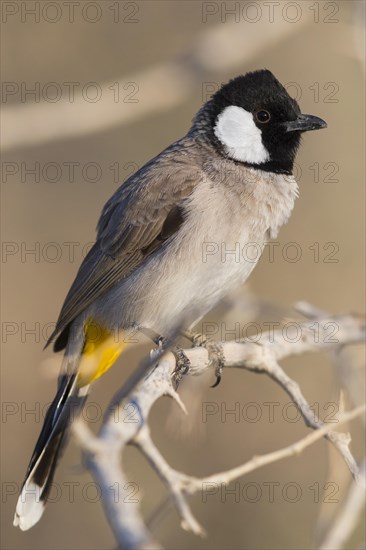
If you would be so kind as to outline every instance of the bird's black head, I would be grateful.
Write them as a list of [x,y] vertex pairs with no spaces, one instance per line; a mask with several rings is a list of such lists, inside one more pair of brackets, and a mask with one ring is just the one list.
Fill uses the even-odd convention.
[[249,166],[276,173],[291,174],[302,132],[326,127],[326,123],[321,118],[301,114],[298,103],[290,97],[286,90],[269,70],[260,70],[237,77],[226,84],[205,104],[196,117],[193,127],[205,132],[220,154]]

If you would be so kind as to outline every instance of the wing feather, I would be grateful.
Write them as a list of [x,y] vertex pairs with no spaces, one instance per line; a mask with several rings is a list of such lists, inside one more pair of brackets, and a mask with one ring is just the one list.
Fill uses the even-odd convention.
[[60,335],[55,344],[56,351],[65,347],[67,338],[63,337],[63,331],[68,331],[70,323],[92,303],[115,285],[119,281],[141,265],[148,256],[162,246],[164,242],[178,230],[184,219],[183,204],[201,178],[200,170],[187,162],[188,158],[178,159],[167,158],[168,148],[155,163],[150,162],[121,186],[106,204],[98,224],[96,242],[84,260],[67,295],[54,331],[46,345]]

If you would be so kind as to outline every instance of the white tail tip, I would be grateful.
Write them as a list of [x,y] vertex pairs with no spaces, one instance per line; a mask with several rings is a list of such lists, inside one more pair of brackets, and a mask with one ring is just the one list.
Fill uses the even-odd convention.
[[45,506],[43,501],[40,499],[42,488],[35,484],[34,482],[30,481],[25,484],[18,499],[14,518],[13,525],[20,528],[22,531],[26,531],[35,525],[40,519],[44,511]]

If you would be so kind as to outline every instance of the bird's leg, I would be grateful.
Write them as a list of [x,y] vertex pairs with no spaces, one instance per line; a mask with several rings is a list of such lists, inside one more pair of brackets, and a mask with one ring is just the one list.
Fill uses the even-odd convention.
[[187,356],[184,352],[182,348],[176,345],[175,348],[172,352],[176,359],[176,367],[173,373],[174,378],[176,385],[176,389],[177,389],[182,379],[182,377],[188,373],[191,365],[190,361]]
[[[181,347],[176,345],[171,351],[174,355],[176,359],[176,367],[173,373],[174,380],[177,388],[184,375],[188,373],[191,364],[188,358]],[[167,346],[168,341],[167,338],[157,333],[149,328],[138,326],[137,329],[150,339],[163,351]]]
[[[220,383],[222,376],[222,372],[225,362],[225,360],[222,346],[208,337],[201,333],[188,330],[182,330],[181,333],[186,338],[193,344],[193,347],[204,347],[208,352],[210,364],[214,366],[215,370],[216,380],[212,387],[216,387]],[[176,359],[176,366],[173,375],[177,388],[183,376],[188,373],[190,366],[190,361],[180,346],[176,346],[172,351]],[[136,330],[138,330],[154,342],[160,349],[164,350],[167,344],[167,339],[163,336],[152,330],[152,329],[140,326],[135,326]]]
[[[183,376],[187,374],[190,368],[191,364],[189,359],[180,346],[177,345],[171,350],[174,355],[176,360],[176,366],[173,373],[173,377],[176,385],[177,390]],[[154,338],[155,343],[157,343],[163,350],[167,341],[165,337],[161,336],[156,337],[158,338]]]
[[216,382],[210,387],[215,387],[219,385],[222,377],[222,371],[225,364],[225,359],[223,349],[221,345],[208,337],[200,333],[189,330],[182,331],[182,333],[185,337],[191,341],[194,347],[203,347],[207,350],[209,358],[209,363],[215,367]]

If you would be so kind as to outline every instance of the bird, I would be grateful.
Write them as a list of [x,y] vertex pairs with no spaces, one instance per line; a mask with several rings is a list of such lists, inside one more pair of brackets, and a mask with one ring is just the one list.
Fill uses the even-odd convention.
[[199,109],[186,135],[168,147],[128,178],[105,204],[98,223],[95,243],[85,258],[67,295],[54,330],[46,345],[52,343],[55,352],[64,351],[56,395],[50,406],[28,467],[16,507],[14,525],[25,531],[38,522],[44,511],[57,464],[67,441],[70,424],[74,413],[81,410],[91,385],[113,365],[125,348],[130,330],[150,330],[165,337],[180,326],[191,327],[234,289],[246,281],[257,263],[244,254],[248,244],[254,243],[262,249],[267,240],[276,237],[281,226],[288,221],[298,194],[298,186],[293,175],[295,159],[303,132],[325,128],[327,123],[317,116],[302,114],[298,103],[267,68],[237,76],[226,83]]

